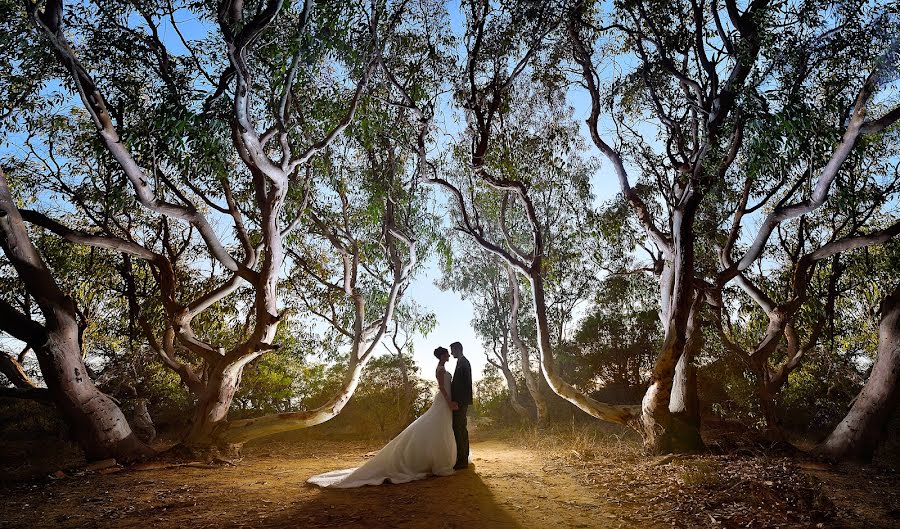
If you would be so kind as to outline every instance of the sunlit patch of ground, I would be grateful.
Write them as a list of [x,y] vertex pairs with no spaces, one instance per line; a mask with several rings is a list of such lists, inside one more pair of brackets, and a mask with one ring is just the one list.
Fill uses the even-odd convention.
[[[753,456],[698,456],[644,459],[626,445],[576,449],[559,445],[536,447],[510,439],[477,442],[473,446],[474,470],[408,484],[345,490],[325,490],[305,485],[306,477],[320,472],[357,465],[376,445],[327,441],[268,444],[249,448],[238,466],[218,468],[184,467],[138,471],[128,469],[109,474],[92,473],[56,479],[44,478],[1,487],[0,528],[75,527],[163,529],[189,527],[327,528],[555,528],[784,527],[893,527],[886,503],[878,516],[861,514],[830,499],[833,492],[855,487],[849,474],[836,470],[803,470],[790,461]],[[885,501],[897,498],[895,477],[877,484]],[[851,482],[835,485],[830,481],[835,475]],[[828,474],[829,478],[808,477],[808,471]]]

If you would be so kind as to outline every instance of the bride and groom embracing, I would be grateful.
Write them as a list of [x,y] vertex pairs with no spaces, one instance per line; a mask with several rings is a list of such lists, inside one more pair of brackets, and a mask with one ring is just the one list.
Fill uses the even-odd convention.
[[[463,354],[463,347],[458,341],[450,345],[450,353],[445,347],[439,347],[433,352],[439,363],[435,372],[438,388],[430,408],[383,448],[371,459],[360,467],[329,472],[311,477],[308,482],[322,487],[349,488],[386,483],[403,483],[424,478],[430,475],[443,476],[453,474],[455,470],[466,469],[469,464],[469,447],[466,415],[468,406],[472,403],[472,385],[471,366]],[[456,359],[456,367],[452,378],[445,366],[451,355]]]

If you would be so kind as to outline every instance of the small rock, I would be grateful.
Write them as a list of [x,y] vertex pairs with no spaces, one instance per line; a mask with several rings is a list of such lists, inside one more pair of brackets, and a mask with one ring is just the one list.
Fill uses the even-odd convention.
[[103,459],[105,460],[98,461],[86,466],[85,469],[87,471],[97,471],[109,468],[117,465],[117,462],[115,458]]
[[676,455],[669,455],[662,457],[657,460],[654,462],[654,466],[659,466],[666,465],[672,462],[676,459]]

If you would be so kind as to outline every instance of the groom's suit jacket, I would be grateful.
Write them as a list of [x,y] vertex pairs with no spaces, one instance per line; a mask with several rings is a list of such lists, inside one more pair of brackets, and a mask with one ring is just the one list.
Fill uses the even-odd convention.
[[473,396],[471,367],[469,362],[464,356],[457,359],[457,361],[451,385],[451,398],[461,406],[467,406],[472,404],[473,400]]

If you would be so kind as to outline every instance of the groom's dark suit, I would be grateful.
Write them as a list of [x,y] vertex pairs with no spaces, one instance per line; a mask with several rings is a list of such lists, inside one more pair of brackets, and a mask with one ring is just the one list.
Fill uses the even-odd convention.
[[473,397],[471,367],[469,362],[464,356],[460,356],[457,360],[456,366],[451,384],[451,399],[459,405],[459,409],[453,411],[453,429],[457,447],[457,459],[455,468],[467,468],[469,459],[469,444],[466,415],[468,406],[472,404]]

